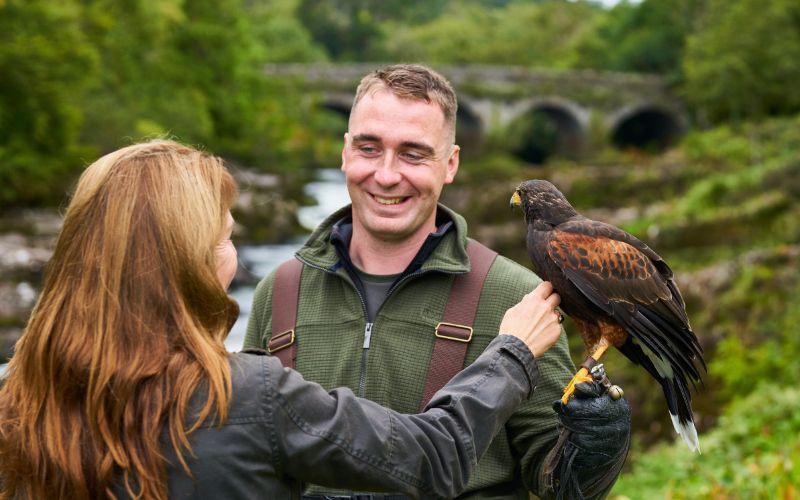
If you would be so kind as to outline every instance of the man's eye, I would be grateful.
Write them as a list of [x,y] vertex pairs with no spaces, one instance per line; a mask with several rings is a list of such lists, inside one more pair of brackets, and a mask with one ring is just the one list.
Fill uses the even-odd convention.
[[370,155],[375,154],[378,152],[378,148],[377,148],[373,146],[365,145],[366,146],[361,146],[359,147],[359,151],[364,154]]
[[407,161],[413,163],[418,163],[424,160],[425,156],[421,154],[413,152],[406,152],[401,156]]

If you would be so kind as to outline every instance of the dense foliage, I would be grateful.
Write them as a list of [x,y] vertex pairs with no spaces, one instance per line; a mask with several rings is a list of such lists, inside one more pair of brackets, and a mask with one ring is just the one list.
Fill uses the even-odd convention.
[[771,0],[767,2],[748,0],[729,2],[722,0],[710,0],[702,18],[701,26],[687,39],[687,52],[684,62],[686,78],[685,94],[705,117],[714,121],[753,118],[800,111],[800,95],[794,84],[800,76],[800,3],[793,0]]
[[80,28],[81,10],[74,2],[65,2],[55,5],[44,0],[0,2],[0,203],[24,204],[37,201],[49,195],[55,184],[61,187],[69,180],[80,155],[78,136],[83,117],[80,104],[75,98],[87,88],[98,68],[98,55]]
[[451,2],[447,10],[442,16],[421,24],[387,23],[387,51],[399,60],[426,61],[433,64],[452,63],[470,63],[516,65],[563,68],[568,66],[573,56],[575,46],[590,28],[590,20],[600,12],[597,8],[585,3],[548,2],[542,3],[514,2],[503,8],[488,8],[476,2]]
[[0,199],[4,205],[58,204],[71,182],[87,160],[145,137],[169,136],[208,148],[239,163],[265,167],[294,169],[320,160],[307,144],[316,123],[325,119],[310,112],[313,100],[295,93],[285,82],[265,80],[259,68],[269,62],[325,60],[325,55],[294,16],[294,4],[199,0],[189,3],[178,0],[65,0],[60,2],[9,0],[0,2],[0,160]]
[[664,75],[674,82],[681,80],[681,64],[687,35],[692,33],[704,0],[662,0],[644,2],[636,5],[623,3],[605,15],[596,16],[589,36],[582,37],[575,48],[576,66],[618,71],[656,73]]
[[800,405],[800,391],[794,386],[764,382],[752,393],[728,407],[714,430],[704,435],[701,444],[703,454],[692,454],[681,445],[665,446],[645,455],[636,456],[634,473],[623,474],[609,497],[614,500],[649,498],[669,498],[677,500],[747,498],[752,499],[797,498],[800,481],[800,414],[797,410]]

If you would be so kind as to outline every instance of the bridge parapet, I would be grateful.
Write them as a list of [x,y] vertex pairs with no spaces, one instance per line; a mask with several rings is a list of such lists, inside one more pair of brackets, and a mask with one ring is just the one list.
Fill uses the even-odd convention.
[[[476,65],[453,66],[435,66],[437,70],[449,80],[458,94],[460,111],[459,119],[467,117],[473,121],[469,126],[472,134],[488,134],[508,126],[532,113],[538,113],[551,118],[559,132],[558,149],[570,147],[571,151],[557,151],[574,157],[590,150],[589,137],[599,135],[592,127],[601,127],[599,134],[620,147],[653,145],[668,146],[686,131],[688,121],[684,107],[660,77],[652,75],[591,71],[535,69],[518,67]],[[347,114],[358,83],[364,75],[384,65],[376,63],[357,63],[353,64],[286,64],[265,66],[264,72],[273,77],[293,79],[300,87],[320,93],[325,106]]]

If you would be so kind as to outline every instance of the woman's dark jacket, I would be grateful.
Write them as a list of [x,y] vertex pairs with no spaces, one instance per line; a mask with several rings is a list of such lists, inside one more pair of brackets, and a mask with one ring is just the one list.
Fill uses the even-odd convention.
[[[349,389],[338,389],[328,393],[317,384],[305,381],[298,372],[283,368],[277,359],[266,355],[236,354],[231,356],[233,391],[228,417],[222,427],[209,421],[190,435],[192,453],[184,453],[193,477],[187,475],[177,461],[167,437],[164,448],[169,461],[168,476],[170,498],[244,499],[255,498],[299,498],[303,482],[368,491],[393,491],[423,498],[456,496],[466,484],[478,460],[496,433],[518,405],[532,393],[538,376],[535,362],[529,350],[518,338],[502,335],[496,338],[481,356],[434,396],[425,413],[414,415],[400,414],[364,399],[356,398]],[[190,406],[190,414],[196,414],[205,401],[197,392]]]

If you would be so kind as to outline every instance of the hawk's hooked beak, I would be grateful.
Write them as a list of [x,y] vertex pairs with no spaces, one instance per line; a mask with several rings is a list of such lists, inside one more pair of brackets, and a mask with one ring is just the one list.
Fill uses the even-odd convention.
[[515,191],[510,200],[510,207],[513,209],[521,206],[521,198],[519,194],[519,190]]

